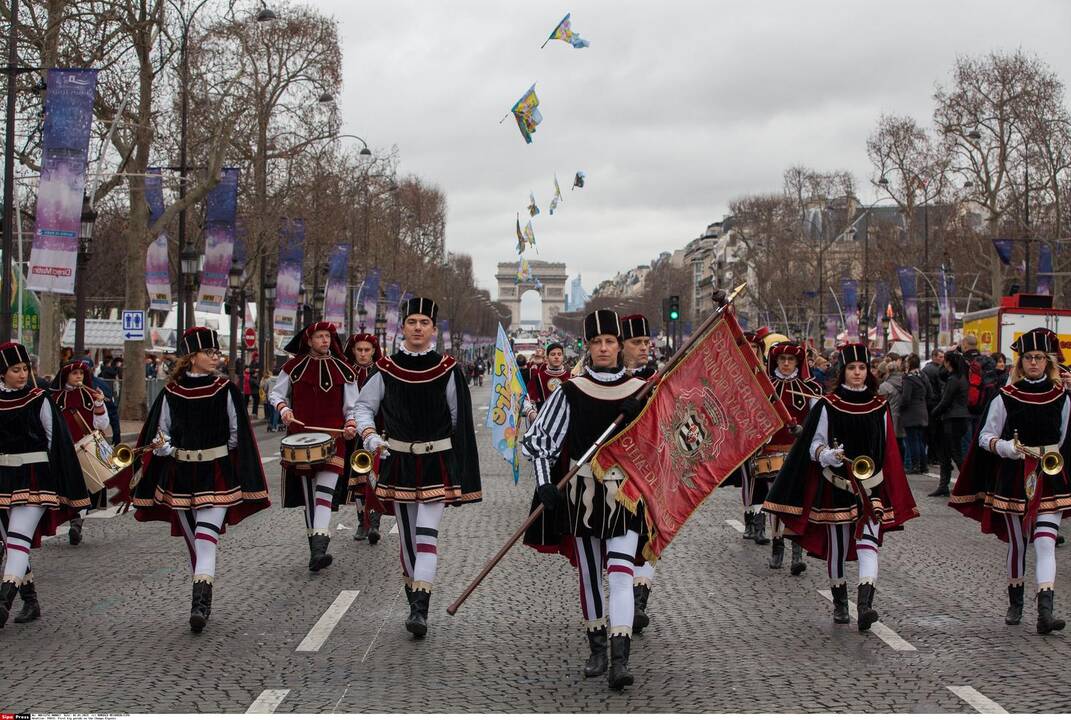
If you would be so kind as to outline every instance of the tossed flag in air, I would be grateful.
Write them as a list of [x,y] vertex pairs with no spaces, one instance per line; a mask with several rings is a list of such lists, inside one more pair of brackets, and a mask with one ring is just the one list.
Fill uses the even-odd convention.
[[522,282],[529,282],[533,280],[533,277],[527,259],[522,257],[519,261],[515,280],[515,284],[518,284]]
[[575,177],[572,189],[579,188],[583,188],[585,183],[586,175],[585,171],[577,171]]
[[529,145],[532,141],[532,134],[536,133],[536,128],[542,121],[542,116],[538,108],[539,101],[535,91],[534,83],[525,94],[516,102],[511,111],[515,118],[522,135]]
[[553,215],[559,204],[563,200],[556,174],[554,175],[554,194],[549,205],[549,214]]
[[536,243],[534,232],[531,222],[532,221],[528,221],[524,229],[523,234],[525,239],[530,247],[535,247]]
[[517,245],[517,250],[518,254],[523,254],[526,246],[526,239],[519,223],[519,212],[517,215],[516,227]]
[[528,206],[528,210],[531,218],[539,214],[540,210],[536,203],[534,195],[530,190],[530,202]]
[[542,49],[552,40],[557,39],[567,42],[577,49],[589,47],[590,43],[581,37],[571,29],[571,13],[567,13],[540,48]]
[[635,512],[641,499],[651,537],[643,552],[647,560],[655,561],[706,497],[791,419],[765,373],[754,373],[754,356],[748,349],[733,312],[726,312],[698,337],[691,341],[683,357],[659,382],[641,414],[628,427],[599,449],[590,463],[596,477],[606,484],[608,493],[616,492],[616,499]]
[[522,401],[527,392],[506,333],[500,323],[498,330],[492,373],[492,393],[485,425],[491,430],[492,444],[496,451],[512,466],[514,484],[519,482],[520,460],[518,438]]

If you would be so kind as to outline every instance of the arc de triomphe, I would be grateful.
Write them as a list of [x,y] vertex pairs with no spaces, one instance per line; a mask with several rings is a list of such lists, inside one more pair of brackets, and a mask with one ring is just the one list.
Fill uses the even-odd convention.
[[[528,260],[533,281],[516,282],[517,274],[517,262],[500,262],[497,267],[496,279],[498,283],[498,301],[509,307],[511,313],[510,330],[520,326],[520,297],[529,290],[537,290],[541,298],[543,327],[551,326],[555,316],[564,310],[565,298],[564,290],[568,278],[565,263],[548,262],[540,260]],[[533,279],[538,279],[541,287],[537,286]]]

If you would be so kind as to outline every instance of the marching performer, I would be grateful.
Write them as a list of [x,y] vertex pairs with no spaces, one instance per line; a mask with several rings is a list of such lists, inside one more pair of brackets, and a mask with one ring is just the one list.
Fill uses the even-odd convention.
[[547,346],[546,352],[547,362],[538,366],[530,372],[530,381],[528,385],[528,398],[534,406],[534,410],[538,412],[556,389],[569,377],[569,369],[564,366],[564,349],[561,343],[553,342]]
[[293,355],[282,367],[269,398],[288,430],[282,446],[294,435],[308,432],[306,426],[340,431],[333,439],[326,459],[316,462],[293,462],[285,458],[280,461],[283,471],[283,507],[303,507],[310,554],[308,569],[315,573],[331,564],[333,557],[328,552],[331,512],[338,507],[334,490],[347,464],[346,443],[354,439],[357,433],[354,411],[358,393],[355,373],[348,363],[333,324],[321,321],[309,325],[293,337],[283,350]]
[[192,327],[184,333],[179,343],[179,355],[167,385],[157,398],[139,435],[131,501],[138,521],[162,521],[170,523],[172,536],[183,536],[191,558],[193,589],[189,621],[192,632],[201,633],[211,613],[218,542],[227,527],[271,505],[260,456],[240,390],[217,372],[221,358],[217,333],[206,327]]
[[[358,511],[354,540],[360,541],[367,540],[373,546],[381,539],[380,526],[383,508],[376,495],[367,475],[354,474],[348,462],[345,467],[345,481],[339,484],[346,489],[346,496],[354,498]],[[358,391],[364,387],[368,381],[377,371],[375,363],[382,357],[378,340],[375,335],[361,332],[350,336],[347,341],[344,354],[355,370]],[[360,438],[356,436],[353,441],[347,444],[347,457],[363,446]]]
[[[794,420],[794,424],[782,428],[760,452],[755,459],[756,474],[765,475],[769,482],[774,479],[807,418],[810,410],[823,393],[822,386],[810,379],[806,359],[806,352],[802,345],[787,340],[773,345],[768,354],[768,371],[776,393]],[[780,569],[783,564],[784,548],[783,523],[775,514],[772,518],[772,552],[769,564],[770,569]],[[807,567],[802,557],[802,547],[793,539],[790,570],[792,575],[800,575]]]
[[[642,313],[621,317],[622,331],[623,359],[626,368],[633,377],[647,379],[654,374],[655,368],[649,364],[651,343],[651,334],[648,320]],[[642,551],[647,539],[645,534],[638,543],[633,582],[634,606],[633,632],[642,632],[650,623],[650,619],[646,611],[651,591],[655,573],[654,565],[644,558]]]
[[[108,432],[110,425],[103,393],[93,387],[92,366],[84,358],[63,364],[53,383],[51,395],[64,420],[73,443],[77,443],[94,430]],[[77,546],[82,540],[84,515],[80,514],[71,519],[68,534],[70,545]],[[90,495],[91,507],[100,507],[105,490]]]
[[[789,532],[798,536],[797,541],[810,553],[827,561],[832,593],[834,623],[849,623],[845,563],[857,559],[859,564],[857,629],[867,631],[879,617],[873,605],[878,569],[878,550],[885,534],[919,515],[904,473],[888,406],[876,392],[876,380],[870,372],[870,356],[866,345],[855,343],[840,348],[841,366],[837,388],[817,402],[770,489],[764,507],[779,516]],[[865,527],[857,539],[859,524],[865,522]]]
[[[588,347],[583,374],[567,381],[553,394],[522,440],[523,452],[534,461],[537,485],[533,504],[542,503],[546,511],[525,535],[525,543],[543,552],[561,551],[578,568],[582,607],[591,654],[583,670],[588,678],[607,673],[607,637],[609,633],[611,664],[608,676],[609,687],[619,690],[633,683],[633,676],[628,667],[635,603],[633,588],[634,564],[640,535],[643,530],[642,510],[635,515],[616,500],[616,482],[607,475],[604,482],[596,482],[589,464],[582,465],[562,496],[556,486],[561,466],[554,468],[560,456],[567,455],[573,465],[620,413],[633,418],[642,410],[642,403],[632,397],[645,383],[627,374],[621,355],[622,328],[616,312],[602,309],[586,316],[584,329]],[[607,573],[610,592],[608,611],[603,588],[603,571]]]
[[[465,377],[454,359],[440,355],[431,347],[436,334],[437,306],[431,299],[416,297],[401,304],[403,342],[392,356],[377,361],[378,372],[372,376],[361,391],[356,407],[357,425],[366,449],[381,456],[376,495],[384,504],[392,502],[399,529],[402,571],[411,608],[405,628],[417,638],[426,635],[431,590],[436,576],[439,526],[446,504],[454,506],[481,501],[482,493],[471,403]],[[381,412],[387,440],[380,436],[375,417]]]
[[0,629],[6,624],[16,594],[21,594],[24,604],[15,620],[18,624],[40,618],[41,612],[29,563],[30,548],[40,547],[41,537],[54,535],[57,527],[91,504],[69,434],[49,394],[31,382],[30,358],[25,347],[18,343],[8,342],[0,345],[0,531],[6,552],[0,585]]
[[952,491],[949,505],[959,512],[979,522],[983,533],[993,534],[1008,544],[1007,561],[1009,607],[1004,621],[1009,625],[1020,624],[1024,605],[1025,559],[1028,543],[1034,542],[1037,591],[1037,630],[1040,635],[1065,628],[1065,621],[1054,616],[1055,548],[1062,517],[1071,513],[1071,489],[1063,460],[1071,449],[1068,445],[1068,422],[1071,402],[1061,382],[1058,363],[1063,361],[1058,337],[1049,329],[1037,328],[1021,336],[1011,345],[1018,357],[1007,386],[1000,389],[987,408],[980,431]]

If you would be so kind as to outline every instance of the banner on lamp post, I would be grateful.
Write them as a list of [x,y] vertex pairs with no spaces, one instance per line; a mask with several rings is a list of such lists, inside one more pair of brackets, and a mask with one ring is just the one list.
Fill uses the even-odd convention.
[[897,267],[897,273],[904,305],[904,309],[910,331],[913,337],[919,338],[919,317],[917,291],[917,276],[914,267]]
[[380,272],[377,267],[369,270],[362,284],[356,306],[364,310],[363,319],[358,324],[364,332],[369,328],[374,328],[378,310],[378,305],[380,294]]
[[939,270],[938,278],[939,282],[938,288],[939,294],[938,302],[940,312],[938,342],[939,346],[948,347],[952,342],[952,335],[954,308],[952,301],[954,293],[954,280],[951,273],[943,266]]
[[384,352],[388,349],[393,349],[396,341],[399,329],[399,324],[401,289],[397,283],[390,283],[387,287],[385,292],[386,312],[386,345]]
[[295,332],[297,319],[297,303],[302,273],[304,242],[304,219],[297,218],[284,221],[280,230],[281,240],[277,278],[275,306],[272,326],[277,335],[290,336]]
[[92,69],[50,69],[48,73],[41,147],[41,167],[36,208],[36,228],[31,253],[27,285],[29,290],[74,294],[75,278],[86,176],[87,155],[96,89],[97,71]]
[[205,254],[200,285],[195,310],[210,313],[220,313],[228,290],[228,276],[233,257],[237,203],[237,188],[239,172],[237,168],[222,168],[218,184],[207,193],[205,215]]
[[[166,231],[161,231],[147,248],[146,257],[146,286],[149,299],[149,309],[166,312],[171,310],[171,287],[168,245],[168,236]],[[148,168],[144,186],[145,197],[149,212],[149,226],[155,224],[164,212],[164,204],[161,168]]]
[[349,325],[344,326],[344,317],[346,312],[347,276],[348,261],[350,248],[348,244],[338,244],[330,257],[326,289],[324,298],[324,320],[333,323],[344,336],[352,331]]
[[859,336],[858,282],[851,279],[842,279],[841,284],[846,337],[848,342],[859,342]]

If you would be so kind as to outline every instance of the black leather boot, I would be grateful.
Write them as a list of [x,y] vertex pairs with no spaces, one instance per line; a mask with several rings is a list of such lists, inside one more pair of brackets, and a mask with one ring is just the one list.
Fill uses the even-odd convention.
[[634,594],[634,609],[633,632],[639,633],[650,624],[650,619],[646,612],[647,603],[650,593],[650,587],[643,584],[637,584],[633,586]]
[[407,603],[412,607],[413,597],[413,591],[408,582],[404,586],[405,592],[407,599]]
[[872,608],[875,591],[875,586],[869,582],[858,585],[857,602],[857,625],[860,632],[865,632],[869,630],[873,623],[877,621],[879,616],[876,610]]
[[38,599],[33,580],[24,580],[22,584],[19,588],[19,595],[23,602],[22,607],[14,619],[15,624],[27,623],[37,619],[41,616],[41,610]]
[[585,665],[583,670],[585,677],[596,677],[606,673],[608,666],[607,652],[608,644],[607,629],[605,626],[597,630],[590,630],[586,632],[589,642],[590,656]]
[[354,533],[353,538],[356,541],[365,541],[368,537],[368,528],[366,522],[366,511],[363,510],[358,512],[357,519],[357,526]]
[[784,548],[784,538],[774,538],[772,542],[772,550],[768,565],[772,569],[779,569],[783,566]]
[[744,530],[743,539],[748,540],[754,540],[754,521],[755,513],[747,510],[744,515]]
[[1041,591],[1037,593],[1037,632],[1040,634],[1047,634],[1053,631],[1063,630],[1065,626],[1065,620],[1054,617],[1054,591],[1051,589]]
[[797,576],[806,570],[807,565],[803,558],[802,546],[792,540],[790,572],[793,576]]
[[380,523],[382,514],[378,511],[370,510],[368,511],[369,521],[368,541],[370,545],[374,545],[378,543],[381,538],[380,527]]
[[70,545],[75,546],[79,545],[82,539],[83,518],[80,516],[70,519],[69,526],[68,536]]
[[847,588],[846,584],[840,584],[831,587],[833,602],[833,619],[836,624],[846,624],[850,622],[847,595]]
[[770,541],[766,534],[766,514],[760,510],[759,512],[755,513],[754,524],[754,542],[758,545],[764,545],[769,544]]
[[406,629],[416,638],[421,638],[425,636],[427,632],[427,619],[430,601],[430,590],[418,589],[412,591],[411,611],[406,623]]
[[197,580],[193,585],[191,609],[189,619],[191,630],[195,633],[200,633],[207,623],[209,612],[207,599],[210,595],[211,589],[211,584],[203,580]]
[[611,689],[620,690],[634,683],[634,678],[628,667],[631,638],[623,635],[615,635],[610,638],[610,657],[611,661],[608,676],[608,684]]
[[1006,614],[1005,621],[1006,625],[1019,625],[1023,616],[1025,587],[1022,583],[1018,585],[1008,585],[1009,607]]
[[326,552],[331,538],[325,534],[315,534],[310,537],[310,557],[308,568],[311,571],[316,572],[328,566],[332,563],[333,557]]
[[9,616],[11,608],[18,591],[18,586],[12,581],[5,581],[0,586],[0,628],[4,627]]

